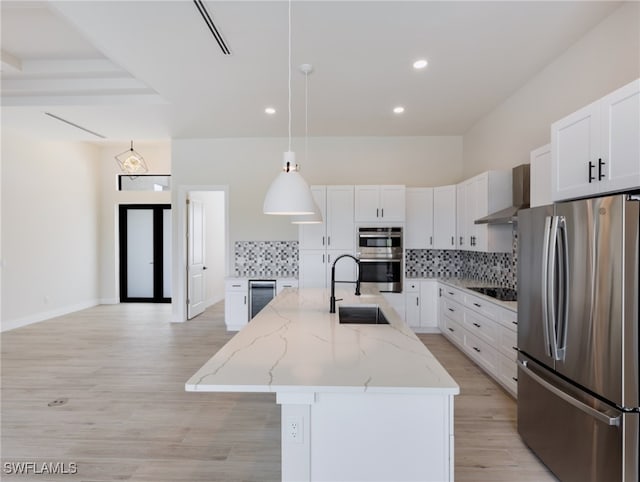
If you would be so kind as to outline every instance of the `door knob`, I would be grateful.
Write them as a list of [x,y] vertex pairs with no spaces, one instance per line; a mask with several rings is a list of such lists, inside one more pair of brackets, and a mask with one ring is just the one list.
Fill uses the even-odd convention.
[[203,266],[203,270],[207,270],[208,268],[205,266]]

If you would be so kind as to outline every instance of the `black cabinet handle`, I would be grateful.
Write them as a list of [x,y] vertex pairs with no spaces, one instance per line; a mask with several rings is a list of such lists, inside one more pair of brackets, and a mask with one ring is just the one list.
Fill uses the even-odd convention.
[[482,305],[479,304],[474,302],[473,305],[477,307],[481,307]]
[[518,351],[518,348],[516,346],[512,346],[512,349],[516,351]]
[[595,166],[590,160],[588,164],[589,166],[588,182],[590,183],[595,180],[595,178],[592,174],[592,171]]
[[322,244],[324,247],[325,243],[325,236],[322,236]]
[[517,325],[518,323],[516,321],[512,321],[512,324]]
[[419,297],[416,297],[416,306],[419,306]]
[[379,208],[377,208],[376,211],[376,216],[378,219],[379,215]]
[[246,306],[247,302],[247,297],[245,294],[244,299],[244,303]]
[[455,332],[455,330],[449,327],[448,330],[452,332]]
[[481,325],[477,323],[474,322],[473,325],[479,328],[481,328]]
[[383,219],[384,215],[384,208],[382,208],[381,211],[381,216]]
[[516,377],[512,377],[513,380],[517,382],[518,380],[518,378]]
[[480,353],[481,351],[479,348],[475,347],[472,348],[477,352]]
[[454,294],[454,292],[448,292],[448,294],[453,296]]
[[464,240],[463,236],[460,236],[460,239],[459,244],[462,245],[463,245],[463,238]]
[[447,309],[451,312],[455,312],[455,310],[451,308],[449,308]]
[[429,239],[430,239],[430,244],[432,247],[433,243],[433,238],[431,235]]
[[605,164],[605,163],[601,158],[599,159],[598,160],[598,180],[600,181],[605,178],[605,176],[602,171]]
[[451,239],[451,245],[453,246],[455,243],[454,236],[452,236]]

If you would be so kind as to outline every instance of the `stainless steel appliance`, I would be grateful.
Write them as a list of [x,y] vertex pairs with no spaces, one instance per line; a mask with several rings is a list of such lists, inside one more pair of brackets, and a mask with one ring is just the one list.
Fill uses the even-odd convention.
[[276,280],[249,280],[249,319],[251,319],[257,315],[276,295]]
[[358,231],[358,250],[356,254],[360,264],[360,283],[372,283],[382,292],[402,292],[403,266],[403,243],[401,227],[360,227]]
[[512,168],[512,206],[489,215],[474,221],[475,224],[491,224],[489,225],[511,224],[517,220],[518,212],[522,209],[529,208],[530,204],[530,164],[523,164]]
[[611,481],[638,482],[640,473],[639,436],[640,408],[638,298],[640,287],[639,278],[640,196],[618,195],[563,203],[519,211],[518,216],[519,257],[518,265],[518,430],[524,441],[562,481]]

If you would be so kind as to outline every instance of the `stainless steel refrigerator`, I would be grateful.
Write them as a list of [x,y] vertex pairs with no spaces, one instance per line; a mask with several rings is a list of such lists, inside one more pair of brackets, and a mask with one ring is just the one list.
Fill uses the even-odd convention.
[[639,449],[639,329],[638,325],[640,197],[626,194],[568,202],[524,210],[518,212],[518,431],[525,442],[562,482],[614,481],[638,482],[640,462]]

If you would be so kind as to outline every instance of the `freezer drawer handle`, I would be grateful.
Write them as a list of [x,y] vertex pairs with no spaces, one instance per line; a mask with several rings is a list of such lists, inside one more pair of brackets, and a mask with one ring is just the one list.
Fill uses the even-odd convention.
[[574,398],[551,384],[536,374],[528,368],[526,361],[518,361],[520,368],[535,381],[560,398],[594,418],[610,426],[620,426],[620,416],[615,417],[611,417],[597,410]]

